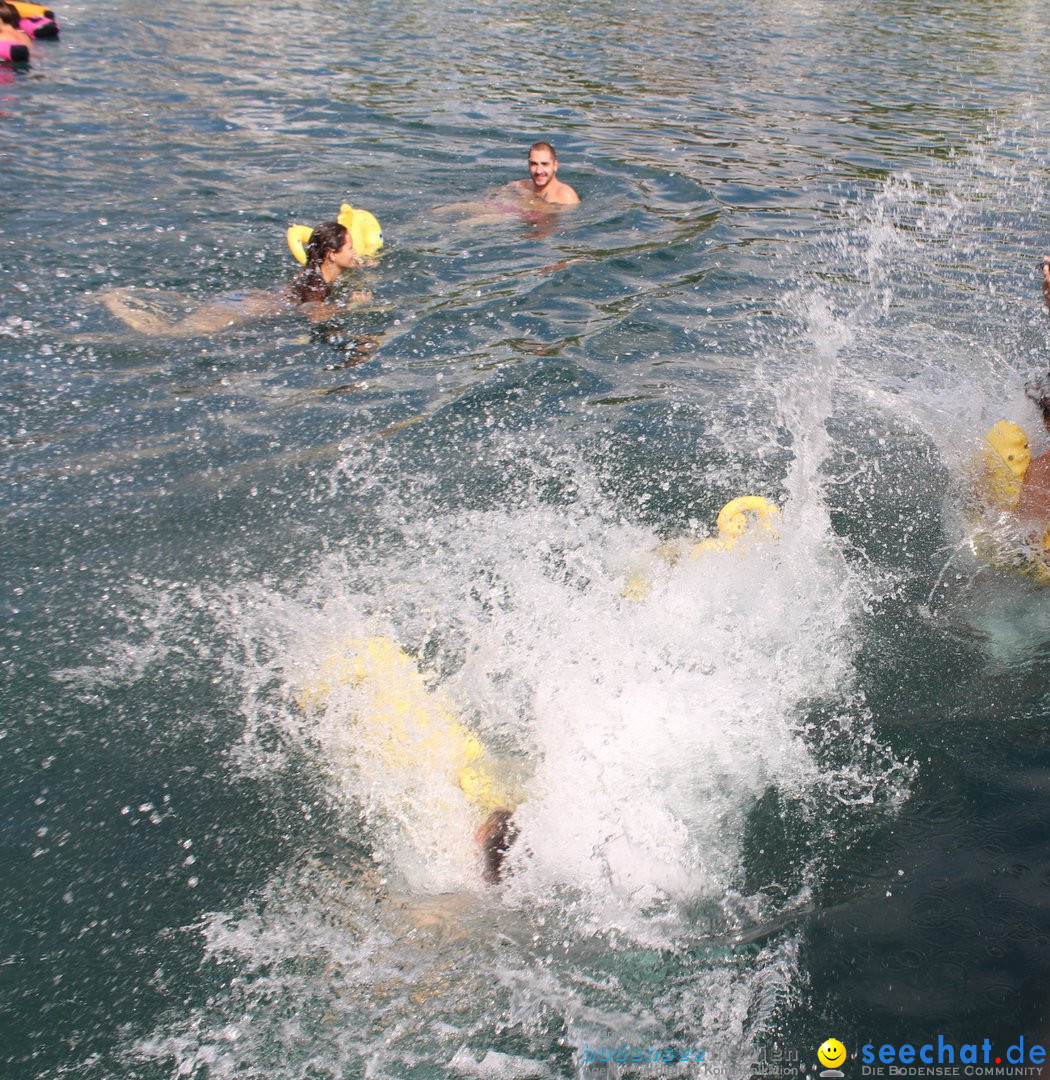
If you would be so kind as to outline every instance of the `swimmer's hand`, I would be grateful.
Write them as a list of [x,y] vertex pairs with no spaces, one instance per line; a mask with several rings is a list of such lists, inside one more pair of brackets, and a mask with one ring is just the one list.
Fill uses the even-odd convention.
[[373,298],[372,292],[368,290],[352,290],[349,301],[353,304],[363,304],[370,303]]

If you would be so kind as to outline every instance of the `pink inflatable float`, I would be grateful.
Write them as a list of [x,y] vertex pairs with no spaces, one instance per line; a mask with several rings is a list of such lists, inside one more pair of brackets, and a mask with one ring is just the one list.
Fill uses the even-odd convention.
[[23,44],[9,41],[0,41],[0,62],[4,62],[12,64],[24,64],[29,62],[29,47]]
[[[38,4],[24,2],[24,0],[8,0],[17,15],[17,26],[13,27],[28,37],[35,40],[57,39],[59,35],[59,27],[51,9]],[[31,52],[29,46],[23,41],[0,40],[0,62],[15,65],[29,63]],[[4,17],[6,26],[11,23],[9,10]]]

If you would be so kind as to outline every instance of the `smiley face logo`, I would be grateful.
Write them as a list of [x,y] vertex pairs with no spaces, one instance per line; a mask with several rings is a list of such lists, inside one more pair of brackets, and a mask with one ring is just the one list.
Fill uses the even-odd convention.
[[847,1055],[846,1049],[843,1044],[836,1039],[830,1038],[819,1047],[817,1054],[819,1061],[828,1068],[836,1069],[844,1063]]

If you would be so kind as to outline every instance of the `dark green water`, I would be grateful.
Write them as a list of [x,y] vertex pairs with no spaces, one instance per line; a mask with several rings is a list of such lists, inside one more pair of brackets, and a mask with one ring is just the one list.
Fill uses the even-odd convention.
[[[4,1077],[376,1077],[775,1076],[774,1062],[815,1075],[817,1046],[833,1035],[848,1047],[847,1076],[860,1076],[865,1044],[1050,1042],[1049,598],[1029,581],[979,567],[966,546],[962,478],[980,432],[1003,415],[1035,428],[1021,386],[1048,361],[1036,261],[1047,247],[1048,9],[1034,2],[848,3],[475,4],[95,5],[73,0],[28,70],[0,71],[0,437],[4,462],[0,760],[0,1071]],[[498,890],[481,886],[469,844],[471,820],[433,781],[400,799],[396,781],[362,768],[350,715],[304,713],[298,693],[343,639],[371,633],[397,640],[526,779],[512,877]],[[286,224],[330,218],[343,200],[376,212],[387,240],[379,262],[356,278],[375,303],[317,326],[293,313],[174,341],[131,332],[99,302],[105,288],[161,289],[170,308],[287,280]],[[524,175],[526,148],[550,137],[582,206],[554,217],[461,224],[438,211]],[[668,566],[652,552],[665,539],[709,532],[720,505],[742,492],[767,495],[784,509],[778,543]],[[591,1062],[619,1047],[705,1049],[705,1068]],[[637,574],[651,584],[639,602],[622,593]]]

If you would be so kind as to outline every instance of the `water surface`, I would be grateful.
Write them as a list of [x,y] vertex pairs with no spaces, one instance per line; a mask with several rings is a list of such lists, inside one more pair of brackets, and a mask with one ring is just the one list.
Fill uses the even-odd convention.
[[[94,5],[72,0],[29,70],[0,72],[0,255],[4,510],[2,1034],[5,1077],[534,1077],[695,1075],[695,1067],[591,1063],[616,1047],[702,1049],[712,1071],[769,1076],[777,1058],[814,1071],[816,1046],[834,1034],[855,1057],[864,1043],[1046,1039],[1049,607],[1042,589],[977,564],[966,545],[964,470],[982,430],[1003,415],[1035,427],[1020,387],[1047,359],[1035,261],[1046,246],[1047,12],[1035,2],[605,4],[536,8],[503,1],[396,8],[361,3]],[[346,712],[304,713],[298,691],[342,640],[369,633],[392,637],[527,780],[511,877],[496,890],[479,884],[468,812],[434,781],[404,801],[393,778],[363,774]],[[171,309],[287,279],[286,224],[332,217],[343,200],[376,212],[388,246],[358,281],[375,303],[317,326],[296,315],[250,322],[204,338],[155,339],[127,330],[98,301],[110,286],[160,290]],[[438,211],[522,176],[529,142],[551,138],[582,206],[550,218],[457,224]],[[783,507],[779,541],[670,566],[653,553],[664,540],[707,534],[726,499],[760,493]]]

